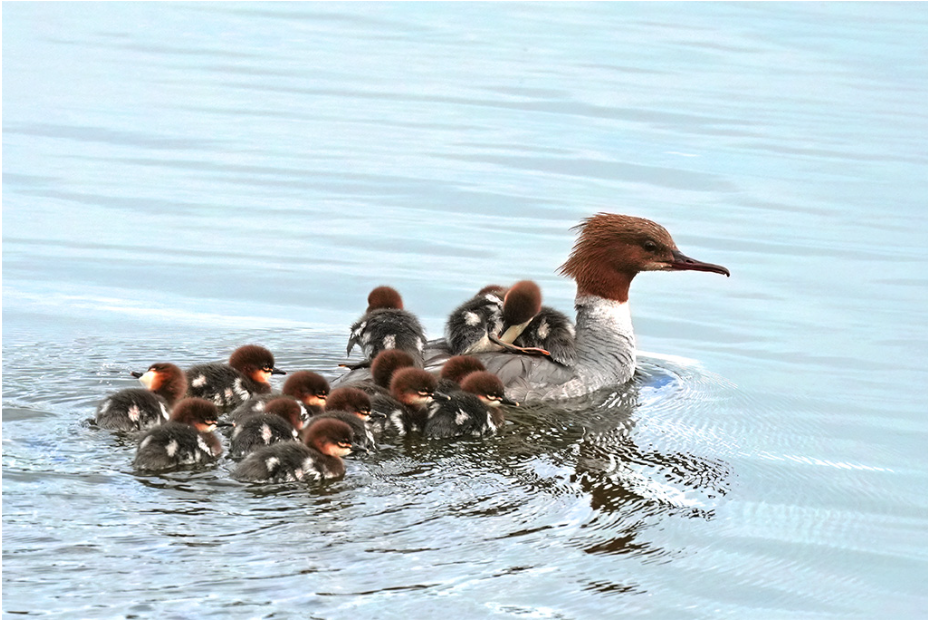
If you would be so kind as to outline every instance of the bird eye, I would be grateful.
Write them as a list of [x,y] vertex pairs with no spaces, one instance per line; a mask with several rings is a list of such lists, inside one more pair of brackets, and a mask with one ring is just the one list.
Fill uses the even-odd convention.
[[343,448],[349,448],[351,447],[351,443],[346,441],[342,441],[338,442],[338,445]]
[[651,240],[646,240],[643,245],[643,248],[648,251],[651,252],[658,250],[658,245],[655,241]]

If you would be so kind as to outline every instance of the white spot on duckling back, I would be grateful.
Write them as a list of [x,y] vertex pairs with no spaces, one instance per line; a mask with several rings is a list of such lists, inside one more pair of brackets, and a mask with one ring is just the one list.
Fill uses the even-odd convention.
[[165,450],[168,457],[174,457],[179,447],[179,443],[173,439],[165,446]]
[[207,382],[207,379],[205,375],[201,374],[190,382],[192,387],[199,388],[205,386]]
[[539,338],[544,339],[548,337],[550,330],[549,324],[546,319],[543,319],[538,328],[537,333]]
[[[204,451],[208,455],[212,455],[212,450],[203,438],[203,437],[198,434],[197,437],[197,443],[198,447]],[[199,460],[199,455],[197,455],[197,460]]]
[[139,450],[143,449],[148,445],[149,445],[152,440],[152,435],[151,437],[150,435],[145,437],[142,441],[139,446]]
[[133,404],[133,405],[129,407],[127,414],[129,419],[133,422],[138,423],[140,419],[141,413],[140,409],[138,405]]
[[269,445],[272,437],[272,432],[269,426],[265,423],[266,424],[262,424],[260,431],[261,433],[261,437],[265,445]]
[[470,416],[463,410],[458,410],[457,414],[455,418],[455,423],[460,426],[470,419]]
[[103,403],[100,407],[100,411],[99,411],[101,415],[106,414],[111,404],[111,400],[107,399]]
[[271,456],[265,461],[265,465],[268,471],[271,472],[279,465],[280,461],[277,457]]
[[396,334],[390,334],[383,339],[383,343],[384,349],[394,349],[396,346]]
[[[250,398],[250,393],[243,385],[241,378],[237,378],[233,384],[233,388],[235,392],[241,400],[246,400]],[[229,395],[230,400],[232,395]]]
[[169,420],[170,419],[170,415],[167,409],[163,403],[159,403],[159,404],[161,411],[162,416],[165,420]]
[[466,325],[471,326],[475,326],[479,325],[481,321],[480,316],[476,313],[472,311],[467,311],[464,315],[464,320]]

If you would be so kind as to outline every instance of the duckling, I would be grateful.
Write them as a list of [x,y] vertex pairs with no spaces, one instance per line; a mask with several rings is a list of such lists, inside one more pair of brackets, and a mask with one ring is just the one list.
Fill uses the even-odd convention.
[[183,372],[179,367],[170,363],[156,363],[151,365],[145,373],[131,372],[146,388],[132,388],[119,391],[109,396],[98,406],[94,421],[101,428],[123,431],[134,431],[145,430],[170,420],[170,410],[184,395],[187,389],[187,382]]
[[[414,368],[403,368],[395,372],[391,383],[389,396],[376,395],[372,400],[372,410],[387,414],[385,427],[401,434],[412,431],[421,431],[427,420],[429,403],[434,399],[438,380],[431,374],[422,369]],[[447,399],[440,395],[441,399]]]
[[355,345],[359,345],[366,360],[348,367],[352,368],[367,367],[380,352],[387,349],[397,349],[405,351],[413,356],[416,366],[421,367],[423,359],[423,350],[426,340],[423,328],[417,318],[408,311],[404,310],[401,295],[394,289],[387,286],[380,286],[371,291],[368,297],[369,305],[365,314],[352,325],[347,350],[349,356]]
[[290,397],[282,397],[269,401],[265,406],[265,412],[252,414],[243,418],[237,423],[232,435],[230,455],[233,459],[240,459],[259,448],[276,443],[296,439],[306,423],[304,419],[305,410],[300,403]]
[[184,398],[174,408],[169,421],[151,429],[140,439],[133,465],[137,469],[147,471],[162,471],[184,466],[203,465],[214,461],[222,454],[222,447],[219,439],[212,433],[218,421],[218,410],[212,402],[199,398]]
[[540,310],[524,328],[512,343],[515,346],[527,349],[539,349],[548,353],[547,357],[559,365],[570,367],[576,363],[577,354],[575,339],[575,329],[573,323],[565,314],[550,307],[542,306]]
[[293,441],[283,442],[261,448],[247,456],[233,473],[233,477],[242,481],[275,483],[344,477],[345,467],[342,458],[356,451],[365,451],[354,443],[351,428],[346,422],[324,417],[316,420],[306,429],[305,442]]
[[502,328],[502,319],[503,299],[507,289],[497,285],[488,285],[482,289],[472,298],[464,302],[451,313],[445,327],[445,337],[451,354],[468,354],[499,349],[489,341],[488,334],[498,335]]
[[253,395],[271,393],[271,386],[268,381],[272,374],[283,374],[287,373],[274,366],[274,358],[270,351],[258,345],[246,345],[235,350],[230,357],[228,365],[220,363],[211,363],[194,366],[186,371],[188,386],[188,396],[208,399],[224,410],[233,409]]
[[233,424],[237,424],[240,420],[252,414],[263,412],[268,401],[284,396],[292,397],[303,405],[303,418],[305,423],[312,415],[320,414],[324,411],[326,399],[330,389],[328,381],[318,373],[307,371],[298,371],[289,375],[280,394],[274,393],[253,396],[245,401],[233,410],[230,415]]
[[502,382],[494,374],[484,371],[475,371],[468,374],[461,382],[461,388],[447,393],[449,399],[445,401],[434,401],[429,409],[428,418],[423,431],[426,436],[432,438],[446,438],[460,436],[481,436],[494,434],[504,422],[504,417],[500,408],[500,404],[519,405],[506,397]]
[[449,391],[460,390],[460,383],[463,378],[470,373],[476,371],[486,371],[486,368],[480,360],[472,356],[462,355],[457,355],[450,358],[444,363],[439,372],[439,378],[437,387],[437,391],[447,394]]
[[372,431],[369,427],[369,420],[372,415],[371,401],[367,393],[356,387],[341,387],[332,391],[328,399],[325,414],[315,416],[310,422],[316,419],[324,417],[342,420],[351,427],[356,443],[369,451],[377,448]]

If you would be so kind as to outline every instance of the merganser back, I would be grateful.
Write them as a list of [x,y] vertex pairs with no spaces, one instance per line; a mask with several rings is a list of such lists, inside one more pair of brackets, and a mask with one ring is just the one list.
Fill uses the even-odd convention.
[[[560,268],[561,273],[574,279],[577,285],[576,307],[576,364],[566,367],[540,357],[531,357],[504,352],[476,354],[478,358],[503,381],[509,396],[523,403],[576,398],[606,387],[624,384],[630,380],[636,368],[635,340],[628,303],[629,288],[634,276],[643,271],[705,271],[731,276],[729,270],[723,266],[697,261],[682,254],[665,228],[647,219],[624,215],[599,213],[583,221],[578,227],[580,234],[568,259]],[[443,339],[430,342],[426,357],[426,369],[438,368],[449,357],[450,351]]]
[[107,397],[98,407],[94,421],[101,428],[124,431],[135,431],[144,430],[166,422],[170,417],[170,410],[184,395],[187,389],[187,382],[183,371],[177,366],[170,363],[156,363],[151,365],[145,373],[131,372],[146,388],[132,388],[119,391]]

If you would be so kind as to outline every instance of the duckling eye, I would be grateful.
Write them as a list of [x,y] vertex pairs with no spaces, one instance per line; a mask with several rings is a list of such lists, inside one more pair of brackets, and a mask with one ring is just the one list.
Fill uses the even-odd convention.
[[643,243],[643,247],[646,251],[653,252],[657,251],[659,247],[655,241],[651,240],[647,240]]
[[273,370],[274,369],[270,366],[264,366],[262,369],[262,371],[269,373],[271,373]]
[[367,408],[362,408],[359,412],[364,415],[370,415],[371,413],[371,409]]
[[433,394],[429,391],[425,390],[419,390],[418,393],[420,396],[425,397],[432,395]]
[[337,446],[344,448],[349,448],[351,447],[351,443],[346,441],[339,441]]

